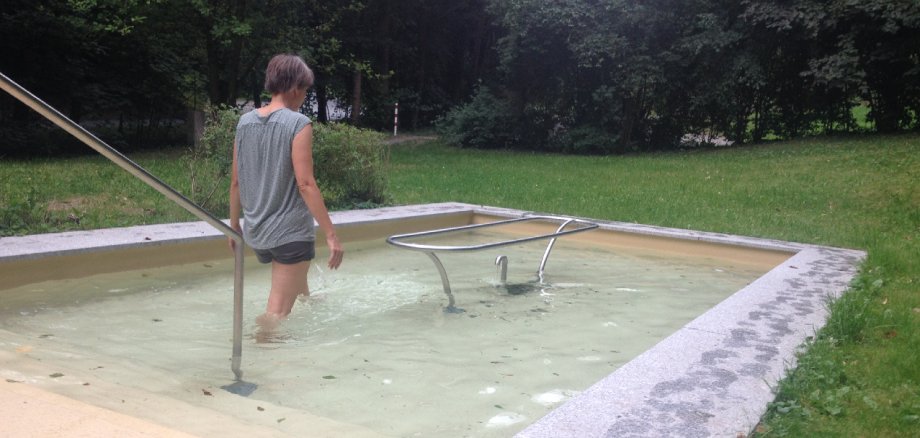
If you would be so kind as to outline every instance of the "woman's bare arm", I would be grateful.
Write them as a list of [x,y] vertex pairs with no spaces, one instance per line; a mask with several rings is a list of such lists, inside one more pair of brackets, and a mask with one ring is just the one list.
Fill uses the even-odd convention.
[[330,253],[328,267],[336,270],[342,262],[344,251],[338,240],[335,229],[327,210],[320,190],[315,180],[312,153],[312,125],[308,125],[295,135],[292,144],[292,161],[298,188],[301,196],[312,214],[324,232]]

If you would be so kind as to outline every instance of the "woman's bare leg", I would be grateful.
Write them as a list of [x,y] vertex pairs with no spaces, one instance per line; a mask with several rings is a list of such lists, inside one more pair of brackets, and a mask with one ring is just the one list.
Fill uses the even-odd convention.
[[290,314],[298,295],[304,294],[309,295],[310,291],[307,287],[307,273],[310,269],[310,262],[302,262],[291,265],[276,262],[272,262],[272,288],[268,295],[268,303],[263,314],[255,319],[260,329],[257,337],[268,339],[284,318]]
[[307,280],[307,275],[310,265],[309,260],[295,264],[283,264],[276,262],[272,262],[272,284],[265,313],[255,319],[259,329],[256,333],[257,342],[273,342],[276,331],[281,322],[290,312],[298,296],[302,294],[309,295]]
[[297,297],[302,294],[309,295],[309,291],[307,283],[307,276],[310,265],[309,260],[294,264],[283,264],[276,262],[272,262],[272,284],[267,306],[266,313],[280,319],[286,317],[290,312],[294,304]]

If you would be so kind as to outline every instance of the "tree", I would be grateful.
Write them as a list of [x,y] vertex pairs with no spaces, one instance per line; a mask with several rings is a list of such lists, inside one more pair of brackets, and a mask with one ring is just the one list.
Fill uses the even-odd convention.
[[[149,64],[132,62],[137,57],[146,58],[148,49],[138,31],[149,18],[143,13],[147,2],[105,0],[24,2],[12,0],[0,5],[0,70],[77,121],[92,120],[105,140],[122,145],[141,145],[158,141],[161,134],[169,131],[169,121],[178,100],[171,89],[169,75]],[[61,143],[65,148],[76,144],[72,139],[49,127],[40,117],[20,103],[4,96],[0,101],[0,127],[4,132],[4,149],[11,153],[37,146],[45,150],[55,150]],[[115,126],[109,121],[114,117],[118,120]]]

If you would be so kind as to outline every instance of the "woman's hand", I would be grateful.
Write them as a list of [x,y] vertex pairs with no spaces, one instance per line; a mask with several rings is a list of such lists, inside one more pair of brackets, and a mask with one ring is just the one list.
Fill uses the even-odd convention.
[[[233,238],[228,236],[228,242],[231,252],[235,252],[236,243],[234,239]],[[231,228],[235,230],[238,234],[242,235],[242,230],[240,225],[238,224],[234,224],[236,225],[231,225]]]
[[330,252],[329,258],[327,266],[331,269],[337,269],[341,265],[343,258],[344,254],[344,250],[335,235],[331,235],[326,237],[327,246]]

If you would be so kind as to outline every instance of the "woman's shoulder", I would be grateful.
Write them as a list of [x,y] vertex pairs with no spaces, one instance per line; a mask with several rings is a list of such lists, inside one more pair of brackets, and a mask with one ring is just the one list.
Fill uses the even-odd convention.
[[237,125],[240,125],[258,120],[259,116],[257,108],[252,110],[241,114]]
[[309,117],[297,111],[294,111],[286,108],[279,111],[279,115],[283,117],[288,120],[295,122],[301,122],[306,121],[308,124],[310,121]]

